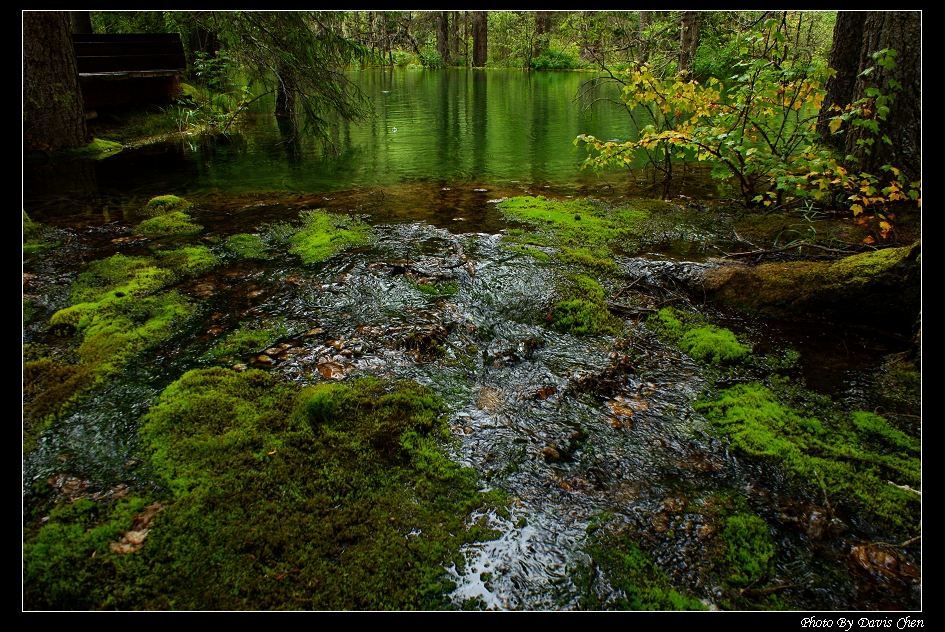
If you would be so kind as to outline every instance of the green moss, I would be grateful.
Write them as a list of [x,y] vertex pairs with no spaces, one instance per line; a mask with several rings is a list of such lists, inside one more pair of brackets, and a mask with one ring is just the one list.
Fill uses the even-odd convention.
[[542,263],[546,263],[551,260],[551,256],[547,253],[531,246],[518,244],[511,244],[506,246],[508,250],[521,254],[530,256]]
[[479,491],[474,471],[451,463],[438,444],[448,433],[441,402],[423,387],[410,383],[391,385],[370,378],[349,384],[321,384],[301,391],[262,372],[209,369],[189,372],[167,389],[144,419],[141,433],[155,467],[176,495],[141,551],[141,565],[155,585],[137,606],[209,609],[404,609],[445,607],[444,593],[450,586],[443,567],[460,562],[459,545],[488,533],[479,525],[465,525],[469,513],[488,500]]
[[693,328],[686,332],[679,341],[680,348],[697,361],[713,364],[732,362],[751,354],[751,348],[740,343],[731,331],[723,328],[708,325],[704,327]]
[[64,363],[45,357],[25,362],[23,366],[23,408],[24,436],[23,449],[26,454],[35,447],[37,438],[58,417],[76,403],[79,394],[91,386],[94,381],[94,374],[89,366]]
[[147,257],[133,257],[117,254],[111,257],[91,262],[72,285],[71,298],[73,304],[84,303],[92,303],[124,298],[128,296],[143,296],[154,292],[173,282],[175,278],[172,271],[156,266],[153,260]]
[[552,327],[558,331],[580,335],[593,334],[604,334],[617,335],[621,329],[621,323],[607,308],[604,290],[596,280],[585,275],[574,275],[569,277],[565,297],[554,305],[551,312]]
[[919,496],[896,485],[907,485],[917,489],[920,484],[920,466],[918,444],[889,426],[884,420],[868,413],[844,414],[826,409],[823,419],[804,415],[781,403],[773,392],[758,383],[738,385],[721,391],[714,399],[697,402],[695,408],[706,416],[719,431],[728,436],[735,451],[745,456],[769,461],[778,465],[793,476],[799,485],[811,487],[811,492],[828,494],[832,502],[883,521],[894,528],[909,530],[919,527]]
[[593,251],[587,248],[576,248],[562,247],[560,251],[557,255],[558,259],[565,263],[574,264],[601,271],[608,272],[613,272],[617,270],[617,266],[614,260],[607,256],[606,250],[601,249],[597,249]]
[[648,318],[647,327],[653,331],[664,341],[676,345],[696,361],[706,364],[719,364],[739,361],[751,353],[751,347],[742,344],[730,330],[706,324],[698,314],[682,312],[670,307],[660,309]]
[[427,283],[423,284],[419,283],[411,283],[412,286],[423,294],[434,297],[438,297],[455,296],[459,290],[459,284],[455,281],[447,281],[445,282]]
[[245,233],[230,235],[224,245],[226,251],[241,259],[263,259],[267,258],[267,247],[261,238],[257,235]]
[[316,209],[301,213],[302,227],[290,237],[290,251],[300,256],[305,264],[320,262],[351,246],[367,243],[370,237],[370,226],[353,217],[331,214]]
[[166,214],[157,216],[143,221],[135,228],[135,233],[142,236],[151,238],[178,235],[192,235],[202,231],[203,227],[190,221],[189,215],[179,211],[174,211]]
[[80,499],[54,508],[45,524],[24,543],[23,554],[24,601],[32,609],[94,609],[107,607],[110,600],[107,591],[110,582],[117,577],[115,557],[108,544],[117,540],[121,533],[132,528],[135,514],[142,510],[146,503],[142,498],[128,497],[109,503],[97,503],[87,499]]
[[74,156],[87,158],[102,159],[122,151],[123,147],[121,143],[116,142],[104,139],[95,138],[89,144],[79,148],[68,150],[66,153]]
[[647,212],[628,207],[608,209],[601,204],[588,199],[562,200],[552,200],[539,196],[520,196],[508,199],[498,204],[498,208],[506,218],[523,222],[532,226],[555,243],[574,248],[585,248],[589,246],[620,246],[619,242],[635,236],[637,227],[649,216]]
[[215,362],[225,363],[229,364],[237,361],[248,354],[260,351],[274,344],[278,339],[287,335],[288,331],[283,323],[278,323],[268,326],[258,323],[253,323],[241,327],[219,340],[215,344],[207,353],[205,357]]
[[155,252],[155,258],[159,264],[169,269],[179,278],[199,276],[219,264],[219,259],[205,246],[186,246],[175,249]]
[[[679,593],[671,584],[666,574],[654,565],[652,560],[625,534],[600,535],[595,533],[590,537],[588,545],[584,549],[594,562],[591,568],[579,568],[573,575],[575,583],[581,594],[580,607],[587,609],[655,610],[706,610],[705,606],[699,599]],[[594,588],[600,574],[614,591],[602,598]]]
[[191,202],[175,195],[162,195],[151,198],[144,207],[143,213],[149,217],[153,217],[167,214],[172,212],[185,211],[192,206]]
[[734,586],[747,586],[764,578],[770,571],[772,560],[776,552],[776,547],[765,521],[756,515],[747,513],[738,513],[727,517],[722,533],[725,549],[724,560],[726,581]]

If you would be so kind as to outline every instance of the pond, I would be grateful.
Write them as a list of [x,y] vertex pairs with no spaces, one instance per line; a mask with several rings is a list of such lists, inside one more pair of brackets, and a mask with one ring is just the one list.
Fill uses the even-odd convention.
[[[671,585],[706,607],[847,609],[914,607],[921,597],[910,555],[869,548],[885,527],[874,520],[835,511],[825,493],[801,493],[774,468],[734,456],[695,405],[703,393],[756,380],[794,349],[800,359],[784,373],[833,398],[839,410],[877,409],[871,381],[883,355],[904,350],[909,343],[898,335],[818,322],[814,334],[805,324],[768,322],[684,300],[675,283],[701,269],[736,230],[748,236],[753,224],[721,208],[708,214],[700,203],[719,194],[703,170],[693,169],[676,183],[671,202],[647,200],[649,183],[622,172],[595,174],[580,169],[585,153],[572,142],[579,132],[624,139],[633,134],[625,110],[606,102],[589,107],[574,98],[592,74],[459,70],[376,70],[354,74],[376,111],[368,121],[335,129],[339,155],[326,155],[311,138],[287,139],[267,110],[256,111],[231,137],[134,148],[102,160],[29,166],[23,198],[31,218],[47,224],[57,249],[25,258],[24,356],[76,362],[76,331],[48,326],[51,318],[77,296],[72,286],[93,261],[108,258],[161,268],[198,253],[204,263],[161,282],[158,293],[188,314],[159,344],[138,349],[115,374],[49,425],[24,458],[24,489],[29,507],[56,498],[110,498],[118,488],[153,489],[153,471],[141,465],[139,422],[167,386],[191,369],[216,365],[261,369],[289,384],[308,386],[368,375],[421,383],[446,401],[451,459],[475,470],[484,488],[504,491],[508,507],[481,516],[497,536],[465,545],[465,564],[448,565],[452,606],[506,609],[626,608],[614,595],[634,592],[620,583],[617,570],[630,567],[666,605]],[[579,200],[586,195],[630,208],[626,217],[638,222],[604,260],[536,235],[521,236],[523,224],[502,211],[504,198],[531,194],[586,205],[572,219],[605,221],[605,205]],[[656,334],[646,316],[667,305],[693,308],[755,347],[759,360],[730,374],[695,360]],[[637,300],[612,329],[585,336],[550,326],[554,305],[581,274],[596,277],[612,308]],[[364,219],[372,237],[321,261],[302,262],[289,244],[315,207]],[[721,530],[741,528],[739,520],[763,528],[764,570],[742,584],[726,576]],[[158,194],[182,195],[195,203],[187,212],[198,226],[191,236],[147,236],[140,231],[146,200]],[[640,557],[595,557],[593,533],[630,537]],[[221,355],[220,343],[248,332],[268,331],[256,346]],[[260,237],[264,255],[241,257],[231,246],[238,232]],[[607,84],[590,100],[614,98],[617,87]],[[881,554],[903,572],[877,572]],[[852,546],[866,562],[849,559]]]

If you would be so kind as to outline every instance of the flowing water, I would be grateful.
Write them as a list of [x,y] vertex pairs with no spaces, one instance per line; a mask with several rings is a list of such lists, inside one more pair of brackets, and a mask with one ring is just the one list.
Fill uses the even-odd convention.
[[[363,125],[338,128],[341,156],[329,158],[306,140],[288,144],[270,118],[258,115],[232,140],[141,148],[100,161],[72,163],[58,181],[40,166],[26,177],[25,201],[32,218],[58,227],[64,242],[56,255],[31,264],[24,290],[39,307],[26,325],[25,340],[55,343],[43,323],[68,300],[68,286],[87,261],[112,255],[146,253],[146,244],[129,240],[132,210],[152,195],[174,193],[198,202],[191,215],[213,236],[260,231],[274,221],[295,220],[300,209],[318,206],[365,215],[376,231],[373,242],[307,268],[289,254],[266,261],[227,263],[179,289],[202,302],[192,327],[130,367],[123,376],[52,427],[25,459],[24,483],[67,473],[101,490],[120,482],[145,484],[134,466],[137,421],[162,389],[188,369],[209,364],[202,356],[220,336],[246,322],[282,322],[288,331],[273,347],[242,360],[304,384],[362,374],[414,379],[438,392],[449,405],[455,459],[478,470],[485,486],[504,488],[512,501],[510,517],[490,516],[502,536],[468,547],[466,568],[450,570],[456,581],[455,602],[477,599],[489,609],[560,609],[579,605],[570,570],[589,561],[583,550],[588,524],[604,511],[624,522],[673,581],[713,605],[718,587],[705,584],[706,508],[718,492],[739,494],[761,516],[774,519],[786,509],[777,482],[734,459],[691,406],[707,384],[704,370],[630,317],[622,338],[561,335],[544,325],[557,286],[568,271],[510,251],[499,242],[506,225],[495,206],[495,198],[522,193],[611,197],[640,192],[642,184],[617,173],[600,177],[578,170],[585,154],[570,143],[581,131],[616,139],[630,136],[625,114],[614,108],[585,109],[572,99],[588,76],[576,73],[376,71],[358,76],[378,115]],[[868,338],[827,326],[822,336],[801,335],[788,324],[774,325],[718,313],[730,327],[759,345],[797,347],[809,382],[838,397],[863,402],[862,376],[882,354],[905,347],[897,337]],[[814,545],[802,531],[781,528],[777,537],[785,564],[777,573],[798,585],[792,595],[813,608],[872,608],[918,604],[918,588],[900,588],[891,596],[865,579],[823,579],[825,558],[842,567],[852,536]],[[618,261],[620,272],[608,291],[637,280],[643,289],[704,265],[710,250],[690,246],[723,238],[689,236],[681,253],[678,235],[664,235]],[[416,289],[419,280],[457,283],[455,296],[429,296]],[[688,195],[711,198],[717,191],[701,175],[681,184]]]

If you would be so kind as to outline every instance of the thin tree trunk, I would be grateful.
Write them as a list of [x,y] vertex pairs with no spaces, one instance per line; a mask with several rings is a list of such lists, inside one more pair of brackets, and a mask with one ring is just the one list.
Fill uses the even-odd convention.
[[55,150],[82,146],[88,142],[83,100],[78,80],[75,55],[71,37],[71,19],[67,12],[24,11],[23,17],[24,95],[23,101],[24,149]]
[[92,34],[94,31],[92,26],[90,12],[88,11],[70,11],[72,29],[72,33],[81,34]]
[[449,36],[449,46],[452,60],[454,60],[459,57],[459,27],[460,15],[458,11],[450,11]]
[[827,142],[839,148],[843,145],[843,135],[832,135],[829,130],[830,118],[840,113],[831,106],[842,108],[852,102],[860,60],[860,51],[863,39],[863,29],[866,12],[840,11],[837,15],[833,36],[833,41],[829,63],[830,67],[836,70],[836,74],[828,79],[825,86],[826,94],[818,117],[817,130]]
[[639,57],[640,61],[644,63],[648,62],[649,50],[649,44],[648,37],[646,33],[652,21],[652,11],[639,11],[639,42],[640,40]]
[[473,39],[473,59],[472,63],[473,67],[485,67],[488,56],[488,12],[484,11],[473,11],[472,33]]
[[680,45],[679,60],[679,72],[691,73],[691,66],[699,41],[700,19],[699,12],[693,11],[683,11],[681,18]]
[[294,120],[295,114],[296,94],[291,75],[281,71],[277,76],[278,86],[276,92],[275,115],[278,119]]
[[436,13],[436,22],[437,50],[444,66],[448,66],[452,63],[450,61],[448,11],[441,11]]

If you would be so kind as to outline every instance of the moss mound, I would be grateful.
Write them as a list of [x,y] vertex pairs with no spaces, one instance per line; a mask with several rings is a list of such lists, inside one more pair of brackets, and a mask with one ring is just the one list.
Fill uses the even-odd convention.
[[156,515],[140,551],[121,555],[108,544],[129,527],[129,508],[120,504],[89,507],[84,500],[56,513],[29,537],[25,550],[27,607],[171,609],[423,609],[448,606],[444,593],[451,587],[444,568],[461,562],[460,545],[494,534],[468,519],[470,512],[499,497],[481,493],[474,471],[452,463],[439,446],[448,433],[439,400],[417,383],[386,384],[370,378],[347,384],[324,384],[300,390],[261,371],[238,372],[216,368],[191,371],[167,388],[144,419],[140,434],[154,469],[171,493],[162,511]]
[[740,343],[735,335],[729,330],[704,323],[701,316],[667,307],[660,310],[648,318],[646,325],[664,341],[677,346],[696,361],[705,364],[725,364],[737,362],[751,354],[751,347]]
[[257,235],[245,233],[230,235],[224,245],[225,250],[240,259],[264,259],[268,257],[267,247],[261,238]]
[[202,231],[203,227],[192,222],[190,216],[180,211],[173,211],[142,221],[135,229],[135,233],[141,236],[150,238],[196,234]]
[[174,195],[162,195],[151,198],[146,204],[143,210],[144,214],[149,217],[154,217],[167,214],[173,212],[182,212],[188,210],[192,205],[188,200]]
[[622,324],[608,309],[603,288],[597,281],[587,275],[574,275],[569,278],[564,298],[554,305],[551,312],[552,328],[562,332],[583,335],[609,334],[616,335],[620,332]]

